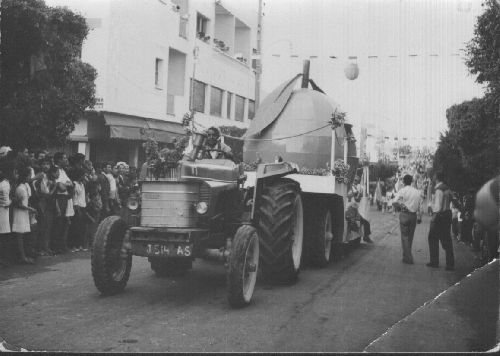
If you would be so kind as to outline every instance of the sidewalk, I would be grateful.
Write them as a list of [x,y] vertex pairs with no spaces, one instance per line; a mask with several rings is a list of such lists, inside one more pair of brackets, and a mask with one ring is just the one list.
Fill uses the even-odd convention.
[[[423,223],[417,226],[414,244],[414,255],[417,264],[423,266],[413,270],[413,278],[418,286],[417,280],[423,279],[431,283],[441,280],[454,281],[445,289],[391,327],[383,334],[373,341],[365,348],[364,352],[475,352],[498,350],[498,344],[500,339],[498,322],[499,312],[499,261],[495,260],[485,266],[474,269],[477,265],[470,247],[465,245],[454,242],[454,247],[456,263],[456,272],[446,272],[443,267],[436,270],[426,268],[423,264],[428,260],[428,251],[426,235],[428,230],[429,218],[425,216]],[[399,228],[397,227],[391,232],[392,238],[399,236]],[[444,257],[440,246],[441,261]],[[425,285],[419,285],[425,289]]]

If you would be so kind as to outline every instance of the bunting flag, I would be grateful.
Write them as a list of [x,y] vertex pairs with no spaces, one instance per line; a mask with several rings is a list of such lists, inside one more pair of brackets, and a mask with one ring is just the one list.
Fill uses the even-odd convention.
[[[421,54],[409,53],[411,54],[398,56],[399,55],[389,55],[385,56],[373,55],[367,55],[366,58],[371,59],[397,58],[401,57],[402,58],[407,56],[412,58],[419,57],[444,57],[447,55],[442,53],[442,55],[434,53],[426,54]],[[356,60],[365,57],[363,56],[353,56],[351,55],[346,57],[349,60]],[[448,55],[454,57],[459,57],[461,53],[454,52]],[[338,59],[342,57],[333,55],[329,55],[328,58],[333,59]],[[299,58],[299,55],[295,54],[291,54],[290,57],[293,58]],[[281,54],[275,53],[271,55],[274,57],[281,57]],[[309,58],[315,59],[320,57],[315,55],[310,55]],[[260,54],[255,52],[254,56],[260,58]],[[462,48],[458,51],[464,51]]]

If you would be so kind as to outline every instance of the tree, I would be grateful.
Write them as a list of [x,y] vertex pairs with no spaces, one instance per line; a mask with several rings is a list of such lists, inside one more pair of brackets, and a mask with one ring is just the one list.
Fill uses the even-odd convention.
[[460,191],[465,184],[468,188],[477,189],[493,176],[499,173],[500,162],[500,153],[499,144],[500,140],[499,107],[494,101],[491,95],[487,95],[483,98],[466,101],[460,104],[451,106],[446,112],[449,130],[440,140],[434,163],[434,168],[443,170],[453,188]]
[[449,132],[445,132],[445,134],[440,136],[440,140],[435,155],[433,166],[433,171],[442,171],[444,175],[444,180],[450,185],[451,189],[461,192],[465,192],[469,186],[471,181],[471,178],[468,171],[464,169],[463,165],[461,163],[461,156],[459,150],[454,144],[454,139],[451,138]]
[[476,82],[481,83],[486,83],[488,87],[488,91],[493,94],[497,99],[500,94],[500,4],[493,0],[486,0],[482,5],[486,10],[478,17],[474,32],[474,36],[471,41],[467,44],[466,51],[467,60],[466,64],[472,74],[477,74]]
[[46,6],[42,0],[3,0],[1,4],[2,17],[1,26],[1,54],[2,52],[0,99],[0,142],[16,147],[21,146],[39,147],[62,144],[84,113],[86,108],[92,108],[94,104],[96,70],[93,67],[81,61],[80,56],[82,44],[89,31],[84,18],[66,8],[53,8]]
[[446,177],[452,188],[461,191],[468,188],[477,189],[488,180],[500,172],[500,118],[500,5],[494,0],[486,0],[483,4],[485,11],[479,16],[475,27],[474,36],[467,45],[466,53],[467,57],[466,63],[471,73],[477,75],[476,82],[487,85],[487,92],[483,98],[475,99],[451,106],[446,113],[449,130],[445,135],[441,136],[433,168],[443,170]]
[[369,172],[370,180],[375,180],[375,181],[379,179],[382,181],[384,181],[389,178],[395,176],[395,175],[397,171],[397,165],[384,163],[383,161],[378,161],[377,163],[373,165],[373,164],[369,166]]

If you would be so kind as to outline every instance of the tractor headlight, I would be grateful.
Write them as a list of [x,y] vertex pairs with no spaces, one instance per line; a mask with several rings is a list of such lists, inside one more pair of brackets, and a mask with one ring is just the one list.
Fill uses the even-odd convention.
[[196,211],[197,213],[201,215],[205,214],[208,210],[208,204],[205,202],[199,202],[195,205]]
[[138,209],[139,205],[139,203],[137,199],[132,197],[127,200],[127,205],[128,209],[133,210],[133,211]]

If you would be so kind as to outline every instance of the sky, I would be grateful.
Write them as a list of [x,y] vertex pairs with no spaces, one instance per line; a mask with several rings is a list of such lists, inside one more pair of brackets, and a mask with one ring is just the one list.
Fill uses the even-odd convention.
[[[472,37],[477,16],[482,13],[481,0],[265,0],[262,39],[262,53],[263,67],[261,91],[263,96],[281,83],[302,71],[303,60],[315,56],[311,61],[310,76],[323,91],[335,100],[347,114],[348,119],[358,128],[362,125],[368,128],[368,134],[394,137],[399,136],[408,138],[406,142],[416,146],[435,144],[439,137],[439,133],[447,129],[446,110],[450,106],[482,95],[483,89],[474,82],[475,77],[469,74],[465,65],[464,53],[465,45]],[[346,65],[352,62],[358,63],[359,75],[356,80],[348,80],[344,73]]]

